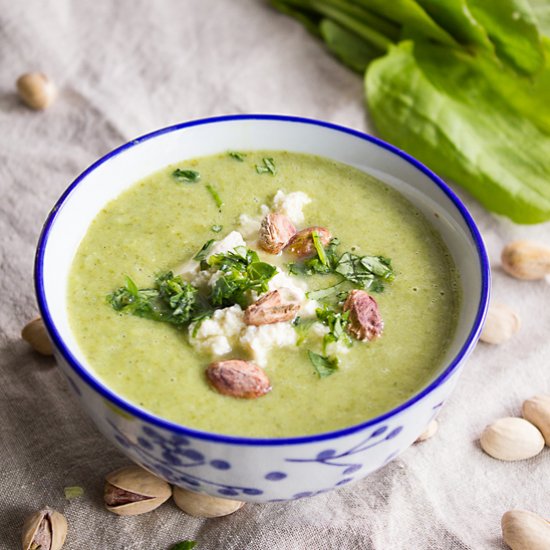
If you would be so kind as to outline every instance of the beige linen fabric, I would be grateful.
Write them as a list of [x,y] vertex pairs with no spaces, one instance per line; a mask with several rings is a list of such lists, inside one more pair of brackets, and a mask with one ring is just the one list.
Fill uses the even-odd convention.
[[[18,548],[23,517],[47,504],[64,513],[69,521],[68,550],[163,550],[181,539],[198,540],[197,550],[350,550],[503,549],[499,521],[504,511],[518,506],[550,517],[550,451],[546,449],[534,459],[517,463],[497,462],[480,452],[478,436],[485,425],[498,417],[519,414],[522,400],[537,392],[550,391],[550,285],[546,282],[520,282],[507,277],[498,266],[501,246],[511,238],[526,237],[550,241],[550,224],[522,228],[491,216],[462,192],[486,239],[494,270],[494,298],[515,308],[524,320],[520,335],[499,348],[480,344],[467,365],[454,395],[440,415],[441,429],[434,439],[414,447],[380,471],[352,486],[300,502],[247,506],[232,516],[207,521],[184,516],[171,502],[143,517],[119,518],[102,509],[102,482],[104,474],[128,461],[102,437],[80,409],[50,359],[37,356],[19,337],[20,329],[36,312],[32,280],[33,253],[39,232],[48,211],[67,185],[94,160],[125,141],[160,127],[198,117],[245,112],[285,113],[320,118],[368,131],[370,126],[363,108],[361,78],[341,66],[294,21],[271,10],[262,0],[128,0],[87,2],[83,0],[0,0],[0,347],[0,549]],[[45,113],[33,113],[20,104],[13,92],[18,74],[38,69],[49,73],[61,87],[58,102]],[[85,496],[67,502],[62,488],[76,484],[85,488]]]

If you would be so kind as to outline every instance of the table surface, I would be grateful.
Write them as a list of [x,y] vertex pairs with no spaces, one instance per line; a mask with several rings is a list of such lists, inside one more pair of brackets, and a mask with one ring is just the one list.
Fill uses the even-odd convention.
[[[339,64],[319,43],[294,21],[273,11],[263,0],[186,0],[94,2],[0,0],[0,211],[0,419],[0,549],[18,548],[23,517],[47,504],[64,513],[70,523],[66,549],[166,549],[181,539],[198,540],[197,549],[354,549],[503,549],[499,519],[505,511],[518,506],[550,517],[550,450],[521,463],[499,462],[482,453],[477,439],[484,426],[502,416],[519,416],[522,401],[534,394],[550,390],[550,287],[547,281],[520,282],[505,275],[498,264],[501,247],[514,237],[550,241],[550,224],[522,228],[488,213],[456,186],[480,227],[490,253],[493,272],[493,299],[510,305],[522,318],[521,332],[502,347],[479,344],[465,368],[455,393],[440,414],[440,429],[435,438],[410,448],[399,458],[361,482],[328,494],[291,503],[246,506],[232,516],[215,520],[194,519],[181,513],[172,502],[147,515],[122,519],[102,509],[103,475],[128,461],[100,435],[69,392],[52,359],[38,356],[20,338],[20,329],[37,313],[32,282],[33,254],[42,223],[59,195],[84,168],[113,148],[148,131],[186,120],[229,113],[280,113],[319,118],[367,131],[372,130],[364,110],[362,79]],[[31,70],[43,70],[59,84],[60,95],[54,107],[43,113],[32,112],[20,104],[13,90],[18,75]],[[65,501],[64,486],[82,485],[85,496]]]

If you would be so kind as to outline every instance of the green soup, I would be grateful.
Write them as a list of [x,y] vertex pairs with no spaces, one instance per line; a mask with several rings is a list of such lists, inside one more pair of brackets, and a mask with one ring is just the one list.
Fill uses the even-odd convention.
[[[460,301],[456,271],[444,242],[421,213],[395,190],[361,171],[324,158],[285,152],[249,152],[241,159],[225,154],[201,158],[168,167],[135,184],[103,208],[91,225],[75,256],[68,284],[70,323],[83,353],[97,376],[113,391],[154,414],[189,427],[224,434],[263,437],[287,437],[325,432],[360,423],[399,404],[421,389],[434,376],[453,335]],[[340,239],[340,249],[391,258],[396,277],[381,293],[374,294],[386,327],[381,337],[370,342],[356,342],[341,359],[339,369],[327,378],[318,377],[307,355],[308,342],[271,351],[265,370],[274,389],[259,399],[238,399],[221,395],[209,386],[204,371],[213,358],[191,347],[187,331],[159,322],[115,312],[105,298],[129,276],[141,287],[151,286],[155,274],[187,262],[208,239],[219,239],[239,227],[239,215],[258,216],[260,204],[270,204],[277,190],[305,192],[312,200],[304,209],[304,226],[324,226]],[[172,175],[176,167],[200,172],[199,182],[178,182]],[[326,287],[331,277],[315,276],[309,281],[312,288]],[[262,168],[267,157],[274,159],[276,174]],[[224,204],[219,206],[211,190],[215,190]]]

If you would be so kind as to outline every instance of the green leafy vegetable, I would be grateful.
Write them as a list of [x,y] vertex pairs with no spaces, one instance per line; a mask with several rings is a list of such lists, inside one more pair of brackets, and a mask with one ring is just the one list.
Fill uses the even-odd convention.
[[210,300],[214,307],[225,307],[237,304],[245,306],[247,302],[245,293],[251,290],[261,294],[268,290],[268,283],[277,271],[276,267],[261,261],[255,251],[240,246],[231,251],[210,256],[205,267],[215,268],[224,274],[215,281]]
[[84,495],[84,488],[80,486],[68,486],[64,488],[64,494],[66,499],[69,500],[80,497]]
[[339,312],[325,305],[323,306],[325,307],[316,309],[316,314],[319,321],[329,328],[329,332],[323,338],[323,350],[326,354],[326,348],[328,344],[341,341],[349,347],[353,342],[345,330],[349,323],[349,312]]
[[329,266],[329,263],[327,255],[318,235],[317,231],[313,230],[312,233],[312,238],[314,245],[316,251],[319,259],[322,265],[326,267]]
[[[378,292],[383,291],[385,282],[390,282],[394,279],[395,275],[391,265],[391,260],[382,256],[360,256],[348,251],[339,256],[337,250],[339,239],[333,238],[325,249],[315,231],[312,234],[317,256],[302,263],[292,263],[288,265],[289,273],[307,275],[332,273],[337,275],[353,284],[357,288],[368,289]],[[332,297],[335,293],[343,290],[340,286],[344,281],[342,280],[330,287],[308,292],[308,298],[318,300]]]
[[228,153],[229,157],[230,157],[240,162],[244,162],[245,158],[246,158],[246,154],[241,153],[232,151]]
[[205,259],[211,246],[215,241],[215,239],[210,239],[203,245],[199,251],[193,258],[195,261],[199,261],[199,262]]
[[154,288],[146,289],[138,289],[136,284],[127,276],[125,285],[107,296],[108,301],[116,311],[157,321],[169,323],[181,327],[205,315],[206,307],[199,301],[197,296],[198,290],[190,284],[183,281],[180,276],[174,276],[172,272],[167,272],[157,277]]
[[339,361],[337,357],[329,357],[318,354],[308,349],[308,356],[311,362],[314,367],[316,372],[320,378],[324,378],[329,376],[333,374],[337,370],[339,365]]
[[222,231],[223,227],[224,226],[220,225],[216,224],[211,226],[211,230],[216,233],[218,233]]
[[206,188],[214,200],[215,204],[220,209],[223,204],[223,202],[219,194],[215,188],[210,184],[206,184]]
[[171,546],[170,550],[191,550],[196,547],[197,541],[185,540],[180,542],[179,542],[172,546]]
[[273,158],[263,158],[262,161],[263,165],[256,165],[256,170],[258,174],[270,173],[271,175],[275,175],[276,173],[276,169],[275,164]]
[[[520,86],[506,87],[507,77],[502,68],[500,77],[495,74],[494,64],[488,59],[478,61],[461,52],[438,46],[405,42],[391,50],[388,55],[372,63],[367,73],[366,87],[374,122],[384,137],[418,158],[435,170],[460,183],[490,210],[507,216],[519,223],[537,223],[550,219],[550,136],[529,119],[529,109],[527,101],[520,105],[521,96],[505,100],[493,82],[502,84],[504,91],[521,91]],[[537,88],[532,85],[533,101],[539,102],[538,125],[550,120],[550,101],[545,107],[538,99]],[[550,84],[546,90],[550,98]],[[432,107],[439,104],[437,112]]]
[[293,320],[292,324],[294,327],[297,334],[297,338],[296,345],[298,346],[302,344],[307,338],[309,330],[314,323],[316,322],[315,319],[302,319],[299,315]]
[[[505,215],[519,223],[537,223],[550,220],[550,50],[550,39],[541,33],[550,33],[550,5],[547,0],[346,0],[277,0],[272,4],[307,24],[310,30],[324,39],[329,49],[349,66],[360,72],[366,69],[365,82],[366,98],[374,125],[381,136],[414,156],[442,175],[463,186],[491,211]],[[329,271],[318,257],[307,263],[293,267],[294,272],[320,273]]]
[[213,185],[207,183],[206,188],[210,194],[216,204],[217,207],[220,208],[223,206],[223,202],[218,192]]
[[369,43],[355,33],[349,30],[345,27],[329,19],[323,19],[319,26],[322,37],[330,50],[349,67],[358,72],[363,72],[371,61],[381,55],[385,51]]
[[178,168],[173,171],[172,175],[176,181],[180,182],[189,183],[197,183],[200,179],[200,173],[196,171],[187,169],[182,169]]

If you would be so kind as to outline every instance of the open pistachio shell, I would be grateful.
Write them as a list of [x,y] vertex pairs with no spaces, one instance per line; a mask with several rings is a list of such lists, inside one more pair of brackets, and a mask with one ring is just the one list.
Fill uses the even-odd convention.
[[127,516],[142,514],[153,510],[170,498],[172,491],[169,484],[145,470],[137,466],[129,466],[112,472],[106,476],[105,495],[105,503],[108,510],[118,515]]
[[181,510],[189,515],[196,517],[202,517],[209,518],[225,516],[235,512],[241,508],[245,503],[241,501],[232,500],[214,497],[204,494],[195,493],[179,487],[174,487],[174,500],[176,504]]
[[23,550],[34,550],[34,548],[40,548],[40,550],[60,550],[64,544],[68,528],[66,519],[63,515],[51,509],[47,508],[28,516],[23,526],[22,537],[22,546]]

